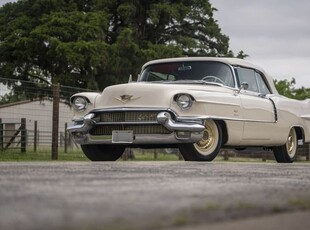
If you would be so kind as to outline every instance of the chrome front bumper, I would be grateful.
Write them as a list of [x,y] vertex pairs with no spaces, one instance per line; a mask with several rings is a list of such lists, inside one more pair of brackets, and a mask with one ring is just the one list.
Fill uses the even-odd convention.
[[[189,143],[194,143],[199,141],[203,136],[203,132],[205,128],[201,119],[183,119],[179,117],[174,120],[171,116],[169,112],[158,112],[156,119],[158,124],[160,124],[170,131],[172,132],[168,134],[134,134],[133,140],[129,143],[125,143],[128,145],[133,144],[137,145],[141,144],[166,144]],[[66,129],[71,133],[73,138],[76,143],[81,144],[115,144],[112,140],[112,135],[91,135],[89,132],[99,124],[94,119],[95,115],[94,113],[88,113],[83,119],[75,120],[73,124]]]

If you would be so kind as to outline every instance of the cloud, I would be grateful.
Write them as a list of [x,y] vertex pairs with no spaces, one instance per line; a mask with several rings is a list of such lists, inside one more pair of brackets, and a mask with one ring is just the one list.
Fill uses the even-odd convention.
[[310,62],[310,28],[309,24],[310,20],[310,16],[309,12],[310,6],[310,1],[306,0],[299,0],[295,1],[287,0],[263,0],[259,1],[237,0],[232,1],[222,0],[210,0],[213,6],[219,10],[213,14],[215,18],[218,22],[222,32],[230,37],[230,48],[236,53],[242,50],[251,56],[247,59],[255,64],[260,65],[275,78],[280,79],[296,77],[298,87],[303,86],[310,87],[310,68],[308,67]]
[[0,6],[1,6],[9,2],[15,2],[18,0],[0,0]]

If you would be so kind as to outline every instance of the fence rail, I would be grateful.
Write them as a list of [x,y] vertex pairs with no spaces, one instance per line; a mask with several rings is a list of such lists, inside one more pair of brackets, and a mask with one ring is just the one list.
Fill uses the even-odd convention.
[[[28,129],[31,127],[27,127],[26,120],[25,118],[22,118],[20,122],[12,123],[13,122],[7,123],[3,123],[1,118],[0,121],[0,151],[4,151],[10,149],[20,149],[21,152],[26,152],[29,148],[33,147],[32,151],[36,152],[38,147],[47,147],[51,145],[52,133],[51,131],[41,131],[37,129],[38,123],[36,120],[34,129]],[[64,130],[59,132],[58,138],[57,142],[60,147],[63,147],[65,152],[67,152],[67,149],[77,147],[77,145],[74,145],[71,137],[66,130]],[[67,127],[67,124],[64,126]]]
[[[20,80],[0,78],[0,151],[5,151],[6,149],[19,148],[23,152],[32,147],[35,152],[39,146],[51,147],[51,157],[56,160],[58,157],[58,147],[64,147],[66,152],[69,147],[75,147],[70,138],[70,136],[66,131],[67,123],[70,123],[74,113],[69,105],[69,99],[72,94],[83,91],[88,91],[90,90],[58,85],[40,84],[36,82],[20,81]],[[25,123],[20,122],[22,117]]]

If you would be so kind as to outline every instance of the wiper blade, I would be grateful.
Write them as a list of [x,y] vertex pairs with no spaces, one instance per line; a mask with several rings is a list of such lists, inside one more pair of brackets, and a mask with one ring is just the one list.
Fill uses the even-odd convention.
[[203,80],[178,80],[176,81],[170,81],[167,83],[178,84],[201,84],[212,85],[223,86],[223,84],[215,82],[211,82]]
[[222,83],[212,82],[204,80],[195,80],[195,83],[198,84],[214,85],[219,86],[223,86],[223,84]]
[[172,84],[199,84],[210,85],[219,86],[223,86],[223,84],[215,82],[211,82],[203,80],[179,80],[175,81],[151,81],[154,83]]

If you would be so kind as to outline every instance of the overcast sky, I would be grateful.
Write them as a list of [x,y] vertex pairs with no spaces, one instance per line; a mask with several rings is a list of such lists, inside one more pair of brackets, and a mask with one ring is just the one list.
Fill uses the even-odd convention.
[[[297,82],[297,87],[304,86],[310,88],[310,0],[210,0],[211,4],[219,10],[213,14],[218,22],[222,32],[230,38],[230,49],[236,54],[242,49],[248,56],[247,60],[261,67],[274,78],[290,80],[293,76]],[[0,6],[9,1],[10,0],[0,0]]]
[[310,0],[242,0],[209,0],[218,11],[214,13],[214,17],[218,22],[222,32],[230,38],[230,48],[236,53],[242,49],[248,56],[248,61],[260,66],[275,79],[287,79],[296,78],[297,87],[304,86],[310,88]]
[[15,2],[18,0],[0,0],[0,6],[1,6],[6,3],[9,2]]

